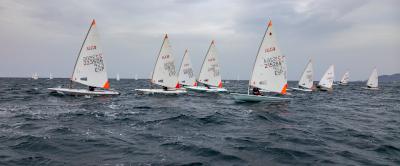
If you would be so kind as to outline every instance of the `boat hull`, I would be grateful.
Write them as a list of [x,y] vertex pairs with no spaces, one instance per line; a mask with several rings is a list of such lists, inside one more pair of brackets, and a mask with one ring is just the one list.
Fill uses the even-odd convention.
[[245,94],[233,93],[231,93],[236,102],[266,102],[273,103],[288,102],[292,99],[289,98],[278,97],[270,96],[261,96]]
[[363,89],[370,90],[379,90],[379,88],[377,87],[362,87]]
[[90,91],[86,89],[78,89],[60,88],[49,88],[47,89],[51,91],[51,93],[55,93],[63,95],[81,96],[89,95],[92,96],[103,96],[116,95],[120,95],[120,93],[116,91],[110,90],[98,90]]
[[310,92],[314,91],[311,89],[297,88],[291,88],[292,90],[297,91]]
[[204,86],[192,86],[188,87],[185,87],[187,90],[199,92],[215,93],[224,93],[228,92],[228,90],[224,88],[217,88],[211,87],[213,88],[208,88]]
[[323,91],[333,91],[333,88],[332,87],[330,88],[322,86],[317,86],[318,90]]
[[182,94],[187,93],[187,91],[182,89],[171,90],[157,89],[135,89],[136,92],[140,94]]

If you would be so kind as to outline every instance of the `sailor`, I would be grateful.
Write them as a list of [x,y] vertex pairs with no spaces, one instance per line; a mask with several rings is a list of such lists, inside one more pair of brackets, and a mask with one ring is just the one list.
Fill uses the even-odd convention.
[[253,90],[253,95],[262,95],[259,89],[259,88],[254,87]]
[[169,90],[168,89],[168,88],[164,86],[163,89],[165,91]]
[[95,89],[95,87],[91,86],[89,86],[89,91],[94,91]]

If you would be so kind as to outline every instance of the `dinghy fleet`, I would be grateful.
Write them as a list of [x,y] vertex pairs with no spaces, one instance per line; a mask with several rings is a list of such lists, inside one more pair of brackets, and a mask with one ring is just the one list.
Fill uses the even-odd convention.
[[[254,62],[246,93],[229,93],[236,102],[285,102],[290,101],[287,91],[295,91],[310,92],[318,90],[325,91],[332,91],[334,83],[334,65],[330,65],[318,84],[314,85],[313,73],[314,75],[312,60],[309,60],[301,76],[297,87],[288,88],[287,79],[287,71],[286,56],[283,55],[278,44],[271,19],[270,20],[259,47]],[[202,64],[200,73],[196,79],[190,57],[189,51],[185,50],[179,69],[175,69],[175,59],[173,55],[168,35],[165,35],[160,49],[155,62],[150,81],[151,87],[148,89],[134,89],[139,94],[184,94],[190,91],[197,93],[228,93],[227,89],[223,87],[215,41],[211,42]],[[81,95],[100,96],[107,95],[120,95],[118,91],[111,89],[107,75],[103,52],[100,43],[95,20],[93,20],[84,40],[75,63],[69,85],[63,87],[47,88],[52,93],[77,96]],[[378,90],[378,75],[376,67],[370,76],[365,89]],[[349,81],[349,72],[347,71],[340,80],[339,85],[348,85]],[[74,88],[76,83],[89,87],[85,89]],[[119,74],[117,74],[117,80],[119,81]]]

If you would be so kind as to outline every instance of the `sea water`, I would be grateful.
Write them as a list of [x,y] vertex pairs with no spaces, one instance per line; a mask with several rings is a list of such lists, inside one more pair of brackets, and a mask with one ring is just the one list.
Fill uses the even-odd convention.
[[[43,79],[35,80],[20,78],[0,78],[0,165],[182,165],[400,165],[400,82],[380,83],[380,91],[363,90],[364,82],[350,82],[349,86],[335,86],[333,92],[290,92],[291,102],[278,104],[254,103],[235,103],[230,94],[206,94],[190,93],[186,95],[171,96],[155,95],[136,95],[134,88],[150,88],[149,80],[110,80],[111,87],[121,92],[121,96],[107,97],[78,97],[50,95],[46,88],[67,85],[69,79]],[[231,81],[223,86],[232,92],[246,93],[248,81]],[[295,86],[297,82],[290,82],[290,86]]]

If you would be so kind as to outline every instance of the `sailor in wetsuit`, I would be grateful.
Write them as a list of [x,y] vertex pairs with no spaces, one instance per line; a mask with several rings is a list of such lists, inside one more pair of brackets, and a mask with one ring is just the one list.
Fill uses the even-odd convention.
[[210,89],[210,86],[208,84],[204,84],[207,89]]
[[262,95],[259,89],[259,88],[254,87],[253,90],[253,95]]
[[169,89],[167,87],[163,87],[163,90],[166,91]]
[[94,91],[95,89],[95,87],[89,86],[89,91]]

